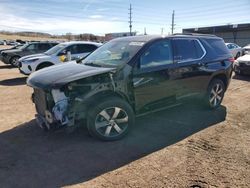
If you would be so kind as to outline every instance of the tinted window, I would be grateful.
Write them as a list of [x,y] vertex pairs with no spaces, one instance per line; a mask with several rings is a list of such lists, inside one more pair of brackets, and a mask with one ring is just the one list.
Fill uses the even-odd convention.
[[205,39],[211,47],[211,51],[212,49],[214,53],[218,55],[223,55],[227,54],[226,55],[230,54],[230,53],[223,40],[221,39]]
[[44,50],[45,51],[51,48],[51,45],[47,43],[40,43],[42,44],[38,44],[39,48],[39,50]]
[[70,45],[72,46],[68,46],[66,49],[66,52],[70,51],[72,55],[73,54],[78,54],[78,45]]
[[193,60],[201,58],[204,54],[204,52],[201,47],[198,41],[193,39],[176,39],[174,40],[175,54],[175,60],[180,61],[186,61]]
[[143,68],[151,67],[156,66],[169,64],[173,63],[172,56],[172,52],[170,43],[167,39],[166,41],[163,41],[157,42],[150,46],[146,51],[141,57],[140,62],[140,67]]
[[228,49],[232,49],[235,48],[233,44],[227,44]]
[[78,53],[88,53],[93,51],[98,48],[94,45],[88,44],[79,44],[78,47]]
[[37,48],[37,44],[30,44],[25,48],[28,50],[36,50]]

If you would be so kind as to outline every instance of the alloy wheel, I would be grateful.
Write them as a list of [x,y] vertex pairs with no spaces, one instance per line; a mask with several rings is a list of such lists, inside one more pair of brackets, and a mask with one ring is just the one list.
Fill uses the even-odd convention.
[[14,57],[11,63],[13,63],[11,64],[17,67],[19,66],[18,59],[17,57]]
[[95,123],[95,128],[98,133],[105,137],[114,137],[118,136],[124,132],[128,127],[128,116],[126,112],[122,109],[118,107],[110,107],[112,108],[107,108],[103,110],[96,116]]
[[211,92],[209,98],[210,105],[214,107],[218,106],[221,102],[223,97],[223,86],[221,84],[217,83],[212,87]]

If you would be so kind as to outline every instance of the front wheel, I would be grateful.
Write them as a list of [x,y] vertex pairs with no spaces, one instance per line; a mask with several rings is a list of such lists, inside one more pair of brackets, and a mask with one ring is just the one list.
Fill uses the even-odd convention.
[[214,109],[219,107],[221,104],[224,96],[225,90],[225,86],[222,80],[218,79],[213,79],[210,83],[208,87],[207,92],[205,99],[205,101],[207,105],[210,109]]
[[87,116],[87,126],[89,131],[91,135],[105,141],[111,141],[120,139],[126,135],[131,127],[133,126],[135,117],[134,118],[134,113],[130,105],[125,101],[119,98],[115,97],[109,97],[99,102],[90,109]]
[[10,63],[12,66],[17,67],[19,66],[19,61],[17,60],[21,57],[15,56],[11,58]]

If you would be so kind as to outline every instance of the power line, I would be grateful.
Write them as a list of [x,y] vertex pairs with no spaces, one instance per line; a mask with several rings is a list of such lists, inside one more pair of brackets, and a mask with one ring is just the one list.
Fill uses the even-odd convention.
[[175,11],[173,9],[172,18],[171,31],[172,35],[174,33],[175,19]]
[[130,32],[130,36],[132,36],[132,6],[130,3],[129,14],[129,24]]

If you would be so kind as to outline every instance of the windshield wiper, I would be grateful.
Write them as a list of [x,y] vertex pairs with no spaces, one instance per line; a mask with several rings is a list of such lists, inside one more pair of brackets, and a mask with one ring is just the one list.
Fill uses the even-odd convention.
[[102,67],[102,66],[98,64],[94,64],[93,62],[87,62],[89,63],[84,63],[84,65],[92,66],[97,67]]

